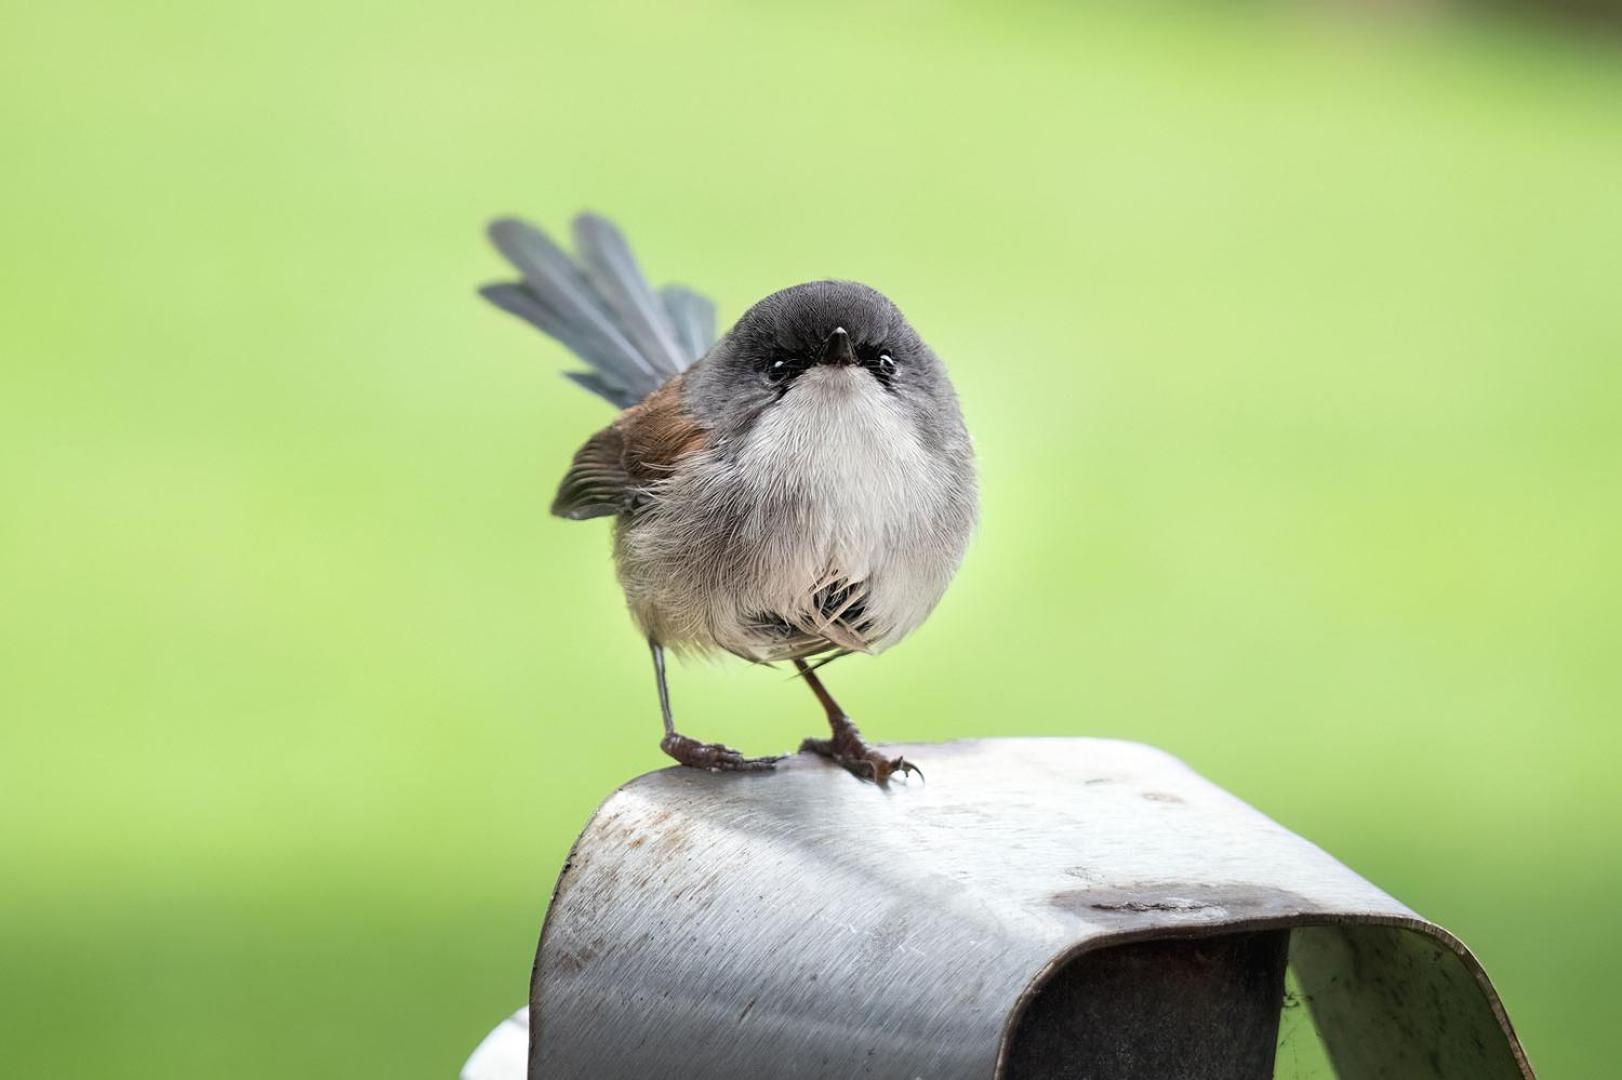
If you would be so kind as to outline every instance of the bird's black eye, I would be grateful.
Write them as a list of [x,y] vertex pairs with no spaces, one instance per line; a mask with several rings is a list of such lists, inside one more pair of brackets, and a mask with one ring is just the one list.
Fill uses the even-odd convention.
[[788,384],[804,371],[807,365],[802,359],[785,353],[765,361],[761,371],[768,384],[786,390]]
[[897,365],[892,355],[880,347],[864,347],[858,354],[865,369],[887,390],[893,390],[893,380],[897,370]]

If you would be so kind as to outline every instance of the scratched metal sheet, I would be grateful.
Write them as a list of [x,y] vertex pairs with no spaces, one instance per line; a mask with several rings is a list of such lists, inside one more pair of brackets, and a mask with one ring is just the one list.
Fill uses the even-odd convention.
[[[1485,975],[1457,942],[1326,854],[1157,750],[1139,744],[1093,739],[1004,739],[890,747],[923,765],[929,778],[876,788],[813,756],[794,756],[770,774],[708,774],[678,767],[642,776],[610,795],[582,834],[558,883],[536,962],[530,1076],[536,1080],[584,1077],[989,1078],[1000,1075],[1009,1033],[1024,1001],[1048,976],[1090,949],[1147,937],[1186,936],[1255,928],[1365,924],[1433,936],[1464,976],[1439,985],[1459,1000],[1444,1004],[1485,1046],[1491,1075],[1532,1076]],[[1369,1003],[1334,998],[1335,940],[1301,954],[1323,992],[1324,1036],[1363,1040]],[[1386,1063],[1329,1046],[1341,1077],[1373,1076]],[[1444,1071],[1387,1071],[1377,1075],[1425,1077],[1461,1075]]]

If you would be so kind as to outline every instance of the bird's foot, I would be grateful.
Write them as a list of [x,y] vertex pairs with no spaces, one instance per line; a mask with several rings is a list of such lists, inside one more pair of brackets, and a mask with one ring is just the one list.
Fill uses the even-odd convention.
[[846,717],[840,717],[833,725],[833,737],[826,739],[808,738],[802,741],[800,748],[801,752],[811,752],[829,758],[860,778],[871,780],[881,787],[886,786],[891,776],[898,772],[908,777],[915,773],[922,778],[924,772],[903,757],[890,758],[866,744],[856,726]]
[[662,751],[683,765],[713,772],[730,771],[772,771],[779,756],[748,758],[733,748],[717,743],[703,743],[681,734],[672,732],[663,737],[660,746]]

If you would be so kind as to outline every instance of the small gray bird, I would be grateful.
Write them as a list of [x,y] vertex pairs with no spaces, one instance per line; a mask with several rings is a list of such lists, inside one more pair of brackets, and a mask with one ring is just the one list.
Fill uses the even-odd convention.
[[912,763],[872,750],[823,685],[815,669],[842,655],[881,652],[917,628],[937,604],[959,566],[976,519],[977,491],[971,442],[944,366],[892,302],[871,287],[847,281],[817,281],[779,291],[758,302],[717,342],[712,301],[680,285],[652,290],[619,230],[604,218],[585,213],[574,220],[575,258],[523,220],[499,219],[488,230],[494,245],[521,274],[521,281],[485,286],[481,295],[563,343],[590,367],[565,376],[624,411],[580,448],[559,487],[551,512],[568,519],[615,516],[615,562],[629,606],[651,647],[664,726],[663,751],[684,765],[714,770],[770,770],[776,758],[753,758],[676,732],[669,702],[663,650],[703,654],[723,650],[754,662],[792,661],[824,707],[833,734],[801,744],[882,785],[895,771],[916,772]]

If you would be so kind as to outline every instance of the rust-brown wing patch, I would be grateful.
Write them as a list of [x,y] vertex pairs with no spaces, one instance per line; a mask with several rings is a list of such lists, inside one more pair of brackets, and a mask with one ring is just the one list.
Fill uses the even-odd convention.
[[577,453],[561,483],[551,509],[553,514],[575,520],[628,512],[645,490],[671,475],[682,458],[709,445],[707,433],[683,408],[680,390],[682,376],[674,377],[640,403],[623,411],[615,423],[594,435]]
[[624,436],[624,456],[626,469],[634,484],[645,487],[668,477],[683,457],[708,447],[708,433],[684,408],[681,398],[682,377],[678,376],[666,383],[641,403],[624,413],[617,425]]

